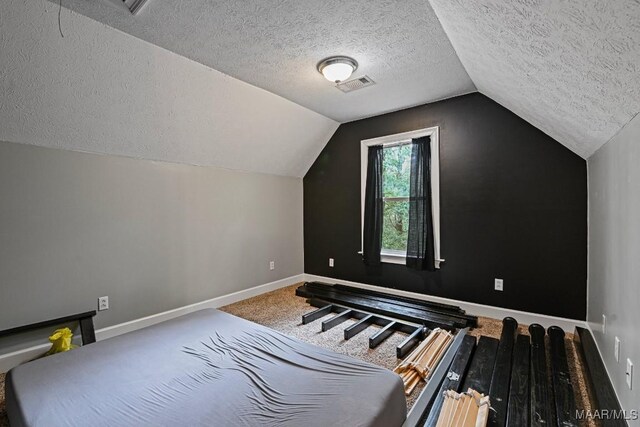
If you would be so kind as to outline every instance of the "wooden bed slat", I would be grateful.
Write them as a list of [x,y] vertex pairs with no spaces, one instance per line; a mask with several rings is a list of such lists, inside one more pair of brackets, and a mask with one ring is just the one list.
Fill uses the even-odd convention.
[[548,382],[545,343],[545,330],[540,324],[531,324],[529,328],[531,339],[530,388],[531,392],[530,405],[530,420],[531,426],[538,427],[543,427],[550,426],[554,419],[552,404],[552,392]]
[[511,427],[529,426],[529,405],[530,395],[529,380],[530,358],[530,340],[528,335],[518,335],[516,340],[513,359],[509,395],[506,426]]
[[464,384],[462,390],[464,391],[470,388],[480,393],[487,395],[489,392],[492,374],[494,369],[496,354],[499,343],[497,339],[484,336],[480,336],[471,364],[465,378]]
[[[590,331],[584,328],[576,327],[574,336],[574,340],[581,350],[581,354],[585,363],[586,376],[590,390],[594,400],[593,405],[594,410],[606,410],[620,413],[622,409],[612,384],[600,355],[594,339]],[[627,426],[626,421],[616,418],[607,420],[607,427],[619,427]]]
[[427,419],[425,423],[425,427],[435,427],[444,401],[444,393],[449,390],[460,392],[460,385],[471,360],[476,344],[476,340],[473,336],[466,335],[463,339],[443,382],[439,389],[431,406],[428,410]]
[[344,322],[350,318],[352,313],[351,310],[346,310],[322,322],[321,327],[322,331],[325,332],[334,327]]
[[512,360],[515,337],[518,325],[517,321],[511,317],[505,317],[503,320],[503,326],[496,356],[496,360],[491,382],[489,393],[492,409],[489,413],[488,426],[503,427],[506,423],[509,389],[512,366]]
[[361,332],[369,326],[374,323],[373,315],[368,315],[354,324],[344,329],[344,340],[348,340],[354,336]]
[[369,348],[375,348],[395,332],[394,328],[397,324],[395,322],[391,322],[385,326],[369,338]]
[[578,423],[576,417],[576,404],[574,391],[570,376],[565,345],[565,332],[559,327],[555,326],[551,326],[547,331],[549,338],[552,381],[555,403],[557,425],[565,427],[577,427]]
[[328,304],[311,312],[302,315],[302,324],[304,325],[312,322],[333,312],[333,304]]

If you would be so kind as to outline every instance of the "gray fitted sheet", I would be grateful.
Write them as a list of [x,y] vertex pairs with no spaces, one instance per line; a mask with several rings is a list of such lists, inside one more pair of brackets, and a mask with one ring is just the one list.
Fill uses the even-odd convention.
[[10,370],[6,379],[6,402],[11,426],[232,426],[236,425],[343,426],[400,426],[406,417],[406,405],[401,378],[386,369],[299,341],[267,328],[213,309],[206,309],[65,353],[34,361]]

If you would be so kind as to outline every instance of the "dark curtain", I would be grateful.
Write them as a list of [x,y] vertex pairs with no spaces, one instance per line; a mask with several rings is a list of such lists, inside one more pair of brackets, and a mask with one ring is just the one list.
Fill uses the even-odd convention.
[[382,244],[383,208],[383,146],[371,146],[368,150],[368,162],[366,184],[365,197],[363,239],[363,260],[366,265],[380,265],[381,259],[380,255]]
[[412,139],[412,146],[410,180],[409,219],[406,266],[418,270],[435,271],[435,262],[433,228],[430,159],[431,161],[430,137]]

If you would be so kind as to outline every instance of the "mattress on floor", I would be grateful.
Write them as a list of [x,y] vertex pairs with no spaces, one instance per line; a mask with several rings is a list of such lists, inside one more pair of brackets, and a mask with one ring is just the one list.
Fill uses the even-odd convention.
[[401,378],[386,369],[299,341],[267,328],[213,309],[207,309],[68,352],[37,360],[15,368],[8,373],[6,380],[6,402],[11,426],[233,426],[237,425],[284,426],[400,426],[406,417],[406,405]]

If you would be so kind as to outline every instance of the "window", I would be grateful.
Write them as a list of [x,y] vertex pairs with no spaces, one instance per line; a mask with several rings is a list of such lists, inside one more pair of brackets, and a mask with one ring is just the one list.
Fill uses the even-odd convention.
[[402,143],[398,145],[384,146],[383,169],[383,221],[382,244],[382,253],[396,254],[400,256],[406,256],[409,215],[409,191],[410,179],[411,147],[410,143]]
[[382,262],[390,263],[405,264],[408,233],[409,210],[410,172],[412,145],[412,139],[430,135],[431,157],[431,180],[435,262],[438,269],[440,260],[439,171],[439,148],[438,127],[424,129],[371,139],[361,141],[361,208],[361,224],[364,225],[364,214],[368,147],[382,145],[384,150],[382,179],[383,199],[382,247],[381,254]]

